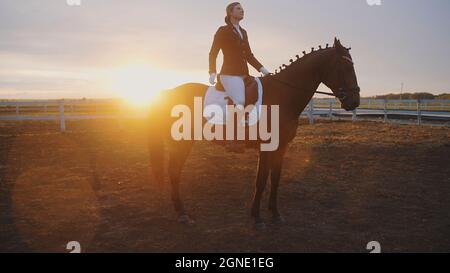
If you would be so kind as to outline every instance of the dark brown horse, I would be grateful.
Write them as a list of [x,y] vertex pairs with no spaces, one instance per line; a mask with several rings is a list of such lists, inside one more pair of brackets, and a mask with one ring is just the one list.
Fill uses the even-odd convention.
[[[303,51],[304,57],[297,56],[297,61],[290,60],[291,64],[286,66],[275,74],[261,78],[261,82],[264,88],[263,105],[279,105],[279,145],[277,150],[270,152],[260,152],[259,156],[256,185],[251,212],[257,228],[264,227],[264,222],[260,215],[260,204],[269,174],[271,178],[271,189],[269,203],[269,208],[272,213],[274,222],[279,222],[283,220],[278,210],[277,203],[277,193],[282,167],[283,158],[288,144],[295,137],[298,125],[299,116],[312,98],[321,83],[329,87],[341,102],[342,108],[348,111],[353,110],[359,106],[360,100],[359,89],[351,56],[348,49],[343,46],[336,38],[333,47],[314,49],[308,55]],[[171,126],[176,120],[171,115],[172,108],[176,105],[185,105],[193,110],[194,104],[194,97],[204,97],[208,86],[202,84],[190,83],[165,92],[151,110],[150,116],[149,147],[151,165],[154,176],[161,184],[164,178],[164,142],[168,145],[169,157],[168,165],[171,184],[171,197],[180,222],[192,223],[183,206],[179,191],[180,177],[182,169],[194,143],[194,140],[175,141],[171,136]],[[260,140],[247,142],[249,147],[256,147]],[[203,118],[203,123],[207,122]]]

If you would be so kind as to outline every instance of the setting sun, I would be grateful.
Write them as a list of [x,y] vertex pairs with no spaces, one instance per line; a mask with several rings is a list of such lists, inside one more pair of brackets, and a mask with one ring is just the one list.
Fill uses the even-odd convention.
[[157,96],[159,92],[164,89],[167,89],[173,85],[170,79],[173,78],[170,71],[155,68],[146,64],[131,64],[121,67],[119,67],[112,72],[111,77],[111,83],[113,91],[121,98],[134,105],[141,106],[150,104]]

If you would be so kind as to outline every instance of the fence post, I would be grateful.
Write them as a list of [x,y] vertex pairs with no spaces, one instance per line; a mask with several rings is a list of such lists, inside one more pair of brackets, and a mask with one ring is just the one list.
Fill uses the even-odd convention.
[[418,117],[417,124],[420,125],[421,125],[422,121],[421,120],[421,101],[419,98],[417,101],[417,119]]
[[385,99],[384,102],[384,122],[387,122],[388,118],[387,105],[387,99]]
[[16,110],[15,108],[16,112],[17,117],[18,116],[20,112],[19,111],[19,103],[16,103]]
[[329,119],[332,120],[333,118],[332,114],[333,110],[333,102],[334,101],[330,100],[329,107]]
[[357,121],[357,110],[356,109],[352,111],[352,120],[353,122]]
[[61,132],[64,132],[66,130],[64,110],[64,100],[61,100],[60,103],[59,107],[60,115],[60,128]]
[[310,125],[314,124],[314,101],[315,100],[311,99],[309,105],[309,121]]

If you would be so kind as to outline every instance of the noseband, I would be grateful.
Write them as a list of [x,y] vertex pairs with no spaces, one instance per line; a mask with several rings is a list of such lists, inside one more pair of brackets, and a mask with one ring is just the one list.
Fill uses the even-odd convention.
[[360,92],[360,88],[361,87],[357,86],[353,88],[340,88],[335,91],[333,92],[335,93],[328,93],[317,91],[315,92],[321,94],[330,95],[335,97],[343,101],[344,100],[347,98],[348,94],[352,93],[353,94],[359,94]]
[[[343,88],[343,87],[336,89],[338,90],[333,90],[333,95],[343,101],[344,100],[347,98],[348,94],[352,93],[355,94],[359,94],[360,92],[360,87],[358,86],[351,88]],[[346,61],[352,64],[353,65],[354,64],[352,59],[350,57],[346,56],[341,56],[342,60]],[[342,64],[341,66],[339,66],[340,70],[341,78],[345,78],[341,75],[343,75],[342,68]]]

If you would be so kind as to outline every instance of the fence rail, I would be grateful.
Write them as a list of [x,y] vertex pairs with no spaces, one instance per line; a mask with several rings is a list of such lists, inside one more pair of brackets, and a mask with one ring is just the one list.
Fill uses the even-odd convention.
[[[437,121],[437,123],[450,122],[450,100],[390,100],[362,99],[359,108],[350,113],[340,109],[340,102],[334,99],[314,99],[309,104],[302,115],[307,115],[310,119],[310,123],[314,123],[311,117],[318,116],[327,116],[331,119],[338,117],[350,117],[354,120],[356,120],[360,117],[371,118],[381,117],[384,122],[396,120],[399,118],[408,119],[415,119],[417,124],[421,125],[424,119]],[[397,117],[397,119],[390,119],[390,117]]]
[[[354,121],[358,120],[360,117],[369,118],[381,118],[385,123],[393,120],[389,118],[394,116],[412,119],[419,125],[423,124],[423,119],[431,119],[438,121],[450,122],[450,100],[388,100],[362,99],[360,107],[351,113],[341,109],[340,101],[333,99],[312,99],[301,115],[306,116],[309,120],[310,124],[314,124],[316,117],[332,119],[349,118]],[[105,119],[117,119],[120,127],[124,118],[142,118],[144,115],[132,115],[125,113],[124,104],[119,100],[113,100],[109,99],[101,100],[44,100],[22,101],[0,101],[0,120],[12,121],[29,120],[52,120],[59,121],[61,131],[66,131],[66,120]]]

